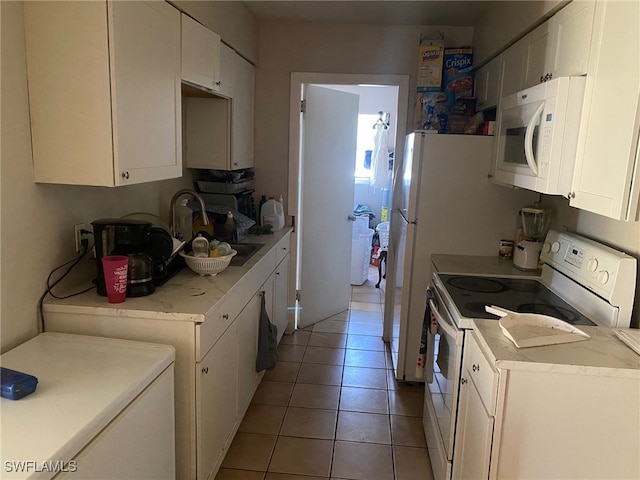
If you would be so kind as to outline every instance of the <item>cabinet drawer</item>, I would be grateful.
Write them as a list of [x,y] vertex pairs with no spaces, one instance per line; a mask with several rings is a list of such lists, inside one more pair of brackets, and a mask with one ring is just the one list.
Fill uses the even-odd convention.
[[275,249],[276,251],[276,266],[280,264],[280,263],[290,251],[290,234],[287,234],[278,242]]
[[465,353],[465,367],[467,371],[466,375],[470,377],[476,387],[488,413],[491,415],[495,415],[497,393],[498,375],[497,371],[492,367],[489,361],[480,348],[476,339],[475,334],[471,334],[467,338]]

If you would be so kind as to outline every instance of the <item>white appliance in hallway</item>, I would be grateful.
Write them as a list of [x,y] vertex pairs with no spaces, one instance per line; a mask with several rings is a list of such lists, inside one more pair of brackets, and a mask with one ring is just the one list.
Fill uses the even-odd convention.
[[522,206],[537,200],[538,195],[530,191],[516,190],[493,184],[488,177],[494,138],[486,136],[429,134],[422,132],[414,132],[406,136],[404,159],[394,178],[394,202],[390,222],[389,266],[385,299],[385,340],[390,343],[395,375],[398,380],[423,382],[424,378],[416,372],[423,322],[426,289],[431,275],[430,254],[498,255],[499,240],[513,237],[517,212]]

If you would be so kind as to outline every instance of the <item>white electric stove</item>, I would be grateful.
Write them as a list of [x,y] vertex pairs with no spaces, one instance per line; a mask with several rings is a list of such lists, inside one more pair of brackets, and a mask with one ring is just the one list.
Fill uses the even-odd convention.
[[437,326],[427,338],[425,377],[426,388],[424,418],[425,431],[435,480],[449,480],[451,476],[459,386],[465,330],[473,328],[474,319],[499,319],[485,310],[486,305],[494,305],[518,312],[543,314],[557,318],[577,326],[629,327],[636,288],[637,260],[629,255],[589,239],[567,232],[550,231],[546,237],[541,256],[543,264],[539,277],[506,267],[482,269],[472,262],[467,272],[462,265],[463,260],[450,272],[435,267],[427,294],[429,314],[436,320]]

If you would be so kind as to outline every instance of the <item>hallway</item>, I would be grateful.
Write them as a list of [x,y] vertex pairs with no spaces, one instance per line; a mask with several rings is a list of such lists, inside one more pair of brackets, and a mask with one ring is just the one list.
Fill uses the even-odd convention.
[[312,480],[316,479],[383,480],[430,480],[432,476],[422,425],[423,386],[401,383],[394,380],[391,360],[381,339],[384,284],[378,290],[374,286],[378,279],[377,267],[370,267],[368,280],[363,286],[352,286],[350,310],[293,334],[284,336],[278,349],[279,359],[277,367],[265,374],[215,480]]

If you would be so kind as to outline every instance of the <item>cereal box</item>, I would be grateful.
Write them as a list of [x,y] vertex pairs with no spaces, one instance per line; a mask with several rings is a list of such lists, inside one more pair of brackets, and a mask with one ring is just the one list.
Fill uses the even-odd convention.
[[441,91],[442,87],[442,74],[444,47],[440,44],[433,43],[428,45],[423,45],[419,46],[417,85],[417,92]]
[[443,91],[453,93],[457,96],[455,97],[467,96],[471,96],[473,92],[473,74],[472,70],[473,62],[473,57],[472,48],[453,48],[444,50]]
[[452,113],[452,109],[454,104],[455,96],[444,92],[419,92],[416,94],[415,113],[415,129],[420,130],[439,130],[440,128],[438,117],[441,114],[448,114]]

